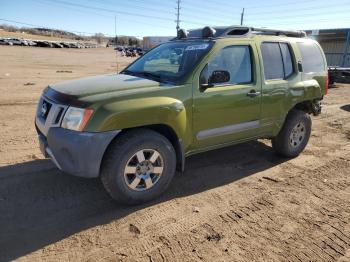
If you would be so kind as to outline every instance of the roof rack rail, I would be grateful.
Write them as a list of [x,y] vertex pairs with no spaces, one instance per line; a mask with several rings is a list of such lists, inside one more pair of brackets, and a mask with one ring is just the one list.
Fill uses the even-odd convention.
[[[189,30],[185,38],[211,38],[234,37],[245,37],[253,35],[277,35],[275,36],[283,35],[289,37],[297,37],[301,38],[307,36],[304,31],[292,31],[275,29],[267,28],[262,28],[243,26],[231,26],[209,27],[208,26],[203,28],[197,29]],[[208,34],[209,30],[212,33]]]
[[279,35],[283,35],[293,37],[306,37],[306,33],[303,31],[296,31],[282,30],[266,28],[258,28],[252,27],[250,28],[252,32],[260,32],[270,34]]

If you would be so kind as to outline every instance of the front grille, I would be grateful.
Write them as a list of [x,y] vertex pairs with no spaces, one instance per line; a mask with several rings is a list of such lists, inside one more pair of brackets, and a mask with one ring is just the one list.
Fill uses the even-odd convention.
[[59,107],[56,119],[55,118],[54,124],[60,124],[62,116],[63,116],[64,109],[63,107]]
[[40,110],[40,112],[39,112],[41,117],[45,120],[46,120],[49,113],[51,109],[52,105],[52,104],[47,101],[43,99],[42,102]]
[[58,104],[55,103],[43,96],[43,98],[42,96],[38,105],[36,119],[36,124],[39,130],[46,136],[48,132],[48,130],[52,127],[59,127],[61,123],[62,119],[67,108],[67,106]]

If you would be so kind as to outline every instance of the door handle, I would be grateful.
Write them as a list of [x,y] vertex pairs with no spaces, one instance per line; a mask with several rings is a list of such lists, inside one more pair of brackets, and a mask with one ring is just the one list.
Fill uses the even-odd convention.
[[251,90],[248,94],[247,92],[247,96],[252,97],[252,98],[260,95],[260,92],[256,92],[255,90]]

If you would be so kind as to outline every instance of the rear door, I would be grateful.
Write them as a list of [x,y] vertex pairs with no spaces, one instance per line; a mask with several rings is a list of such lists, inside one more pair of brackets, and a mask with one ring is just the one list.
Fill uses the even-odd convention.
[[287,42],[273,41],[262,41],[260,45],[262,72],[263,79],[262,84],[262,114],[261,122],[267,135],[283,123],[286,109],[286,103],[289,98],[289,89],[294,87],[292,86],[301,81],[301,77],[297,71],[295,58],[291,44]]

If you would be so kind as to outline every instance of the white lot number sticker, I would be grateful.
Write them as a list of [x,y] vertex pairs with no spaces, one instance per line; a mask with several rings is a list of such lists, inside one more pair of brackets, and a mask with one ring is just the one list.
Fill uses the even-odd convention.
[[197,50],[201,50],[205,49],[210,45],[208,44],[198,44],[200,45],[195,45],[189,46],[184,50],[188,51]]

